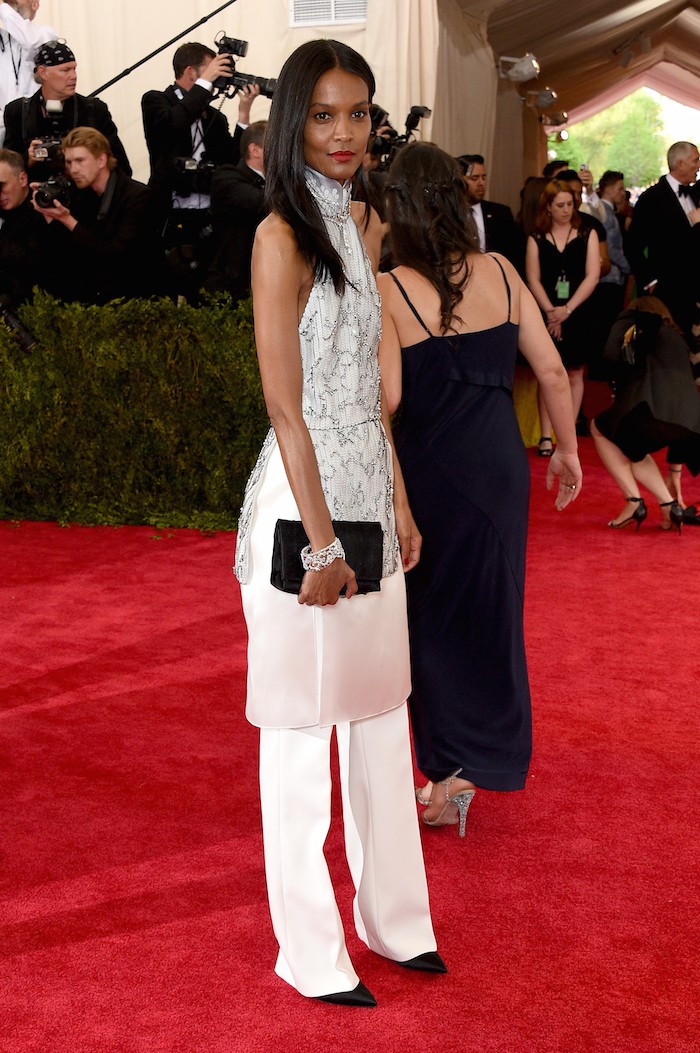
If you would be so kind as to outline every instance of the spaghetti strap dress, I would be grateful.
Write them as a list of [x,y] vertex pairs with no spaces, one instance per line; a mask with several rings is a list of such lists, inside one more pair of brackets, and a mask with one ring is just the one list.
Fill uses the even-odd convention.
[[523,606],[529,495],[529,467],[514,411],[512,390],[519,329],[511,320],[511,292],[499,261],[492,257],[502,271],[507,320],[491,329],[447,336],[432,335],[393,273],[392,277],[427,335],[421,342],[402,349],[403,396],[396,440],[411,509],[424,539],[420,563],[407,577],[412,683],[410,706],[417,764],[428,779],[440,781],[461,767],[461,776],[488,790],[516,790],[524,787],[531,754],[531,709],[523,631]]

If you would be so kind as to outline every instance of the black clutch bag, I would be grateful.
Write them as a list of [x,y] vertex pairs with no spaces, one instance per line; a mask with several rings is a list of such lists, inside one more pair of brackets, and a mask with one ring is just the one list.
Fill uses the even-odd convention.
[[[346,561],[355,573],[360,594],[380,591],[383,556],[383,540],[381,524],[377,522],[333,521],[334,530],[344,549]],[[277,519],[274,535],[272,559],[271,584],[281,591],[298,595],[305,572],[301,560],[301,550],[310,544],[301,521]]]

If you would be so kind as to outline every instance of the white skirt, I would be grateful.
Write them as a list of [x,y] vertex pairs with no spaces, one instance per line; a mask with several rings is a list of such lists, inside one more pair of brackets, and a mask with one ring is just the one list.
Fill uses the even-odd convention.
[[404,574],[401,568],[381,582],[381,592],[339,599],[335,606],[313,607],[298,604],[297,596],[283,593],[270,584],[273,533],[278,518],[300,520],[277,444],[272,447],[258,487],[250,530],[248,583],[240,587],[249,637],[246,717],[254,726],[272,728],[323,726],[355,720],[385,712],[402,704],[410,692],[410,671]]

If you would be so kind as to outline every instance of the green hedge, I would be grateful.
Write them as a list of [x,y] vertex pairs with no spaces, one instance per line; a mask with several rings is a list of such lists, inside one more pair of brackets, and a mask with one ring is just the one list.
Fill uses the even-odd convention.
[[0,411],[0,518],[46,519],[89,524],[147,523],[159,526],[192,526],[204,529],[235,528],[245,483],[268,426],[255,355],[250,301],[233,308],[228,298],[211,300],[201,307],[178,306],[167,300],[118,302],[102,307],[61,304],[39,292],[34,301],[19,310],[20,319],[39,341],[32,353],[25,353],[7,329],[0,325],[0,381],[3,405]]

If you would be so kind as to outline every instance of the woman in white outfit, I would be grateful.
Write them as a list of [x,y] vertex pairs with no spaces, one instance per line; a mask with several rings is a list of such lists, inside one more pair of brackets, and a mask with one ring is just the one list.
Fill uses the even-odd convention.
[[[261,729],[260,776],[267,886],[274,931],[280,947],[275,971],[302,994],[341,1004],[376,1005],[351,963],[323,851],[330,821],[330,740],[335,727],[339,752],[346,854],[355,888],[354,919],[359,936],[371,950],[402,965],[430,972],[447,971],[436,950],[413,796],[413,778],[405,700],[410,689],[404,573],[418,562],[421,540],[408,507],[399,466],[393,461],[388,415],[380,387],[377,351],[380,329],[380,304],[374,277],[380,242],[379,217],[361,202],[351,202],[351,180],[360,169],[371,128],[369,109],[375,87],[372,73],[362,57],[342,43],[317,39],[301,46],[286,62],[278,81],[265,144],[267,194],[271,213],[258,229],[252,263],[255,334],[264,393],[272,425],[247,488],[239,525],[236,565],[249,633],[247,718]],[[332,521],[378,522],[382,527],[380,590],[359,595],[354,567],[347,561]],[[270,581],[274,530],[278,520],[300,520],[310,543],[302,552],[305,571],[298,596],[280,591]]]

